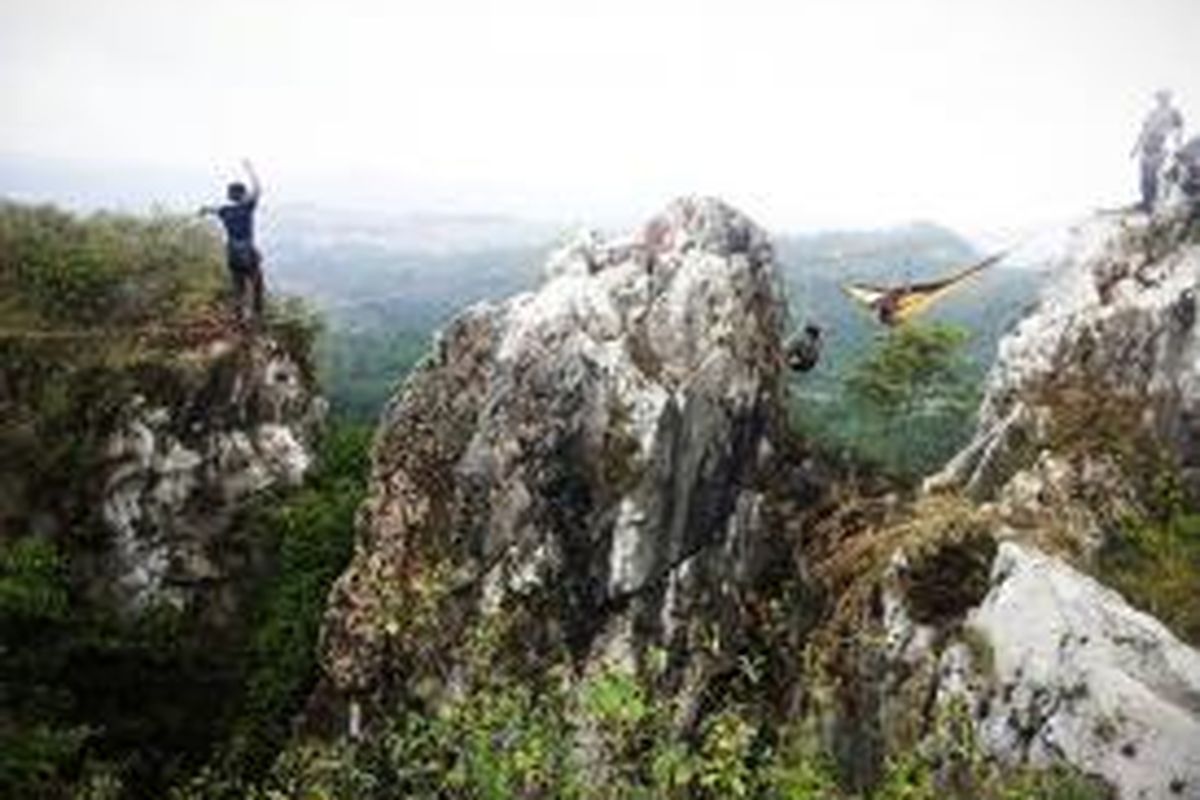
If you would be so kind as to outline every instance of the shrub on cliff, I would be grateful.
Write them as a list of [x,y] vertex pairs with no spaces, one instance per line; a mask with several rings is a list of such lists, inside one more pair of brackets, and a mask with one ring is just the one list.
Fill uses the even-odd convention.
[[198,220],[162,214],[147,218],[107,213],[82,217],[48,206],[30,206],[0,202],[0,293],[4,298],[0,316],[5,325],[76,326],[101,323],[109,327],[175,319],[209,305],[219,293],[224,282],[221,245],[212,230]]
[[1099,555],[1099,576],[1127,597],[1130,602],[1154,615],[1183,639],[1194,645],[1200,645],[1200,557],[1200,511],[1189,503],[1173,473],[1168,471],[1159,477],[1149,512],[1142,516],[1125,518],[1117,531],[1112,532]]

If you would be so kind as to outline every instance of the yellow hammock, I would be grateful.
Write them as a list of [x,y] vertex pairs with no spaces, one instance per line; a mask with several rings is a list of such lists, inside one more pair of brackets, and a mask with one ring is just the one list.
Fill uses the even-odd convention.
[[852,298],[870,309],[882,324],[893,326],[906,323],[929,308],[935,302],[951,292],[967,279],[999,261],[1007,255],[1007,251],[1002,251],[945,278],[927,282],[888,287],[859,283],[842,284],[842,289]]

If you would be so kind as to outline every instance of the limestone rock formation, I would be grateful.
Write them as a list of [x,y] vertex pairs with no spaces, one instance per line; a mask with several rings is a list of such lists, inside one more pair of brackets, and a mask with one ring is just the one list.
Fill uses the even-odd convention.
[[[674,700],[684,725],[704,713],[706,692],[752,638],[778,665],[768,706],[784,725],[810,723],[856,789],[869,789],[891,755],[935,745],[946,714],[961,713],[990,765],[1068,765],[1113,787],[1121,798],[1187,798],[1200,789],[1200,654],[1093,576],[1097,553],[1123,520],[1146,510],[1146,475],[1178,465],[1186,481],[1200,462],[1193,416],[1200,399],[1193,285],[1200,256],[1172,220],[1105,219],[1088,225],[1041,307],[1005,342],[990,381],[977,439],[913,502],[820,489],[836,469],[793,450],[783,428],[786,314],[766,236],[740,214],[714,200],[684,200],[624,240],[584,235],[551,257],[543,287],[500,304],[475,306],[454,320],[390,404],[376,439],[371,482],[354,559],[333,590],[321,640],[325,682],[309,710],[358,735],[399,700],[437,701],[468,690],[473,670],[515,670],[520,677],[585,675],[613,662],[631,667]],[[805,618],[761,638],[751,619],[782,572],[802,590],[781,605]]]
[[[974,442],[934,481],[935,485],[958,484],[979,497],[992,498],[1019,471],[1033,468],[1045,453],[1064,455],[1065,440],[1099,439],[1106,435],[1148,437],[1170,444],[1194,490],[1200,486],[1200,344],[1196,323],[1196,285],[1200,267],[1200,245],[1187,243],[1185,222],[1173,217],[1138,216],[1101,217],[1081,225],[1064,261],[1054,267],[1055,277],[1036,310],[1000,346],[997,361],[991,372]],[[1078,468],[1095,468],[1095,459],[1089,459]]]
[[376,442],[372,478],[355,558],[334,589],[323,640],[326,671],[337,690],[364,698],[398,684],[409,689],[432,675],[438,685],[453,684],[469,633],[494,620],[507,630],[515,657],[542,663],[561,653],[582,668],[605,659],[637,664],[652,648],[662,649],[679,684],[699,685],[704,673],[702,653],[719,653],[721,639],[738,636],[740,605],[779,543],[765,515],[761,476],[770,469],[780,433],[786,315],[768,237],[743,215],[713,199],[678,200],[634,235],[613,242],[585,235],[550,258],[544,286],[500,304],[476,306],[454,320],[387,409]]
[[100,549],[78,556],[93,594],[133,613],[159,603],[183,608],[204,595],[209,614],[232,613],[232,598],[221,596],[237,573],[246,569],[252,556],[248,544],[230,541],[234,515],[251,496],[268,488],[300,485],[313,460],[313,447],[325,406],[294,356],[270,337],[226,338],[206,343],[188,370],[198,378],[174,400],[136,392],[119,414],[120,422],[107,438],[97,501],[106,536]]
[[940,718],[957,705],[973,724],[980,749],[1005,764],[1046,767],[1062,763],[1103,779],[1122,798],[1200,797],[1200,652],[1183,643],[1152,616],[1132,608],[1119,594],[1060,559],[1023,544],[1004,540],[998,547],[984,548],[992,565],[981,595],[944,617],[930,616],[932,561],[955,566],[953,588],[969,596],[974,579],[961,557],[963,543],[949,544],[918,566],[908,555],[896,553],[884,582],[880,651],[859,659],[870,667],[857,691],[879,726],[877,734],[854,731],[859,738],[884,740],[875,746],[886,748],[936,729]]
[[1008,761],[1048,764],[1064,760],[1089,773],[1099,774],[1126,798],[1200,797],[1200,652],[1181,643],[1157,619],[1133,609],[1118,594],[1054,558],[1014,543],[1002,543],[993,567],[992,588],[980,606],[969,614],[966,625],[988,642],[993,694],[987,700],[981,726],[990,749]]
[[[1164,476],[1176,476],[1195,502],[1200,472],[1200,338],[1195,327],[1195,290],[1200,253],[1191,231],[1169,216],[1101,218],[1085,224],[1037,310],[1000,344],[999,358],[990,376],[976,439],[933,480],[902,529],[918,533],[895,553],[882,587],[883,610],[877,621],[886,645],[858,656],[860,688],[881,681],[873,696],[874,717],[885,739],[903,728],[913,709],[896,698],[927,698],[918,728],[954,698],[967,702],[983,749],[1006,763],[1045,765],[1061,761],[1104,779],[1123,798],[1200,797],[1200,652],[1084,571],[1096,572],[1103,548],[1154,506]],[[960,568],[965,541],[983,542],[990,568],[986,596],[964,590],[973,580]],[[940,617],[922,609],[928,597],[954,598]],[[956,489],[979,503],[950,499]]]

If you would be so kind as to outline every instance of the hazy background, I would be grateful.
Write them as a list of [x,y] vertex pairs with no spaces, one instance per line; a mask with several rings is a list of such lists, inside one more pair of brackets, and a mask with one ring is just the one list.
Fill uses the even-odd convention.
[[1200,3],[1195,0],[857,0],[782,2],[487,0],[420,2],[334,2],[190,0],[44,0],[0,6],[1,193],[78,203],[191,206],[218,192],[244,153],[257,161],[275,202],[385,208],[398,212],[504,213],[529,218],[614,224],[640,218],[677,193],[721,194],[773,230],[881,226],[928,218],[961,230],[991,230],[1056,220],[1131,199],[1136,183],[1129,149],[1156,87],[1172,87],[1188,120],[1200,117]]
[[370,420],[443,322],[472,301],[500,299],[538,285],[546,252],[576,224],[612,229],[640,222],[680,193],[718,194],[773,231],[795,321],[817,321],[827,332],[827,358],[795,388],[824,431],[846,426],[840,388],[845,371],[874,348],[879,329],[839,288],[846,279],[892,282],[936,277],[999,247],[1021,242],[1019,251],[934,309],[930,319],[967,329],[977,371],[990,364],[997,340],[1029,309],[1072,220],[1134,200],[1138,176],[1129,152],[1156,88],[1172,87],[1186,116],[1200,116],[1199,2],[1195,0],[843,0],[820,2],[617,0],[588,4],[534,0],[407,2],[45,0],[0,6],[0,196],[84,208],[191,210],[218,199],[243,154],[255,159],[267,187],[259,227],[269,291],[300,296],[322,311],[328,327],[320,351],[325,390],[341,414]]

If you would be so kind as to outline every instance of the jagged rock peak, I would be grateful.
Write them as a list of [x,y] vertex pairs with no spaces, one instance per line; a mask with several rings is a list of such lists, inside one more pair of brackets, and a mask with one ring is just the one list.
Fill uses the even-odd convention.
[[752,585],[773,542],[764,525],[759,477],[770,462],[783,413],[785,309],[769,240],[748,218],[715,199],[681,199],[628,238],[605,243],[587,234],[550,257],[544,286],[497,305],[477,305],[446,326],[432,353],[391,402],[377,439],[372,480],[356,557],[335,588],[324,636],[325,667],[335,689],[369,697],[399,671],[410,686],[432,673],[449,674],[465,661],[458,652],[466,632],[484,620],[499,618],[542,664],[565,651],[579,664],[606,658],[636,659],[650,645],[667,649],[686,673],[702,629],[737,639],[737,596]]
[[597,232],[585,230],[551,256],[547,264],[547,275],[590,273],[633,259],[647,265],[669,253],[682,253],[696,248],[725,258],[739,253],[753,256],[760,261],[770,259],[771,247],[767,234],[747,217],[716,198],[679,198],[631,235],[607,242]]
[[1053,266],[1053,275],[1036,310],[1000,343],[997,360],[989,376],[975,439],[930,485],[959,484],[981,497],[992,497],[1023,468],[1033,468],[1037,458],[1061,450],[1064,439],[1088,432],[1081,421],[1091,415],[1091,432],[1100,434],[1097,424],[1127,427],[1123,435],[1151,437],[1170,446],[1196,491],[1200,491],[1200,337],[1196,324],[1196,286],[1200,268],[1200,246],[1186,221],[1170,216],[1102,216],[1079,226],[1062,262]]

